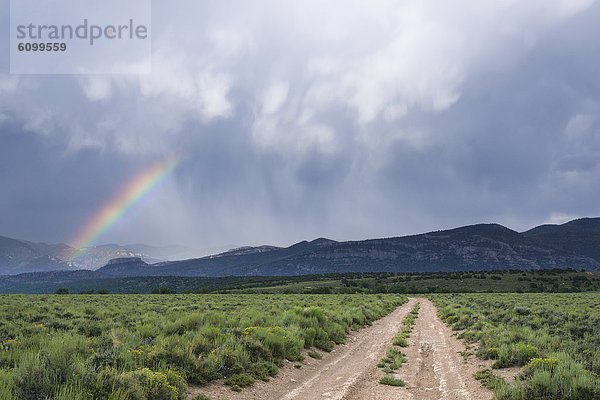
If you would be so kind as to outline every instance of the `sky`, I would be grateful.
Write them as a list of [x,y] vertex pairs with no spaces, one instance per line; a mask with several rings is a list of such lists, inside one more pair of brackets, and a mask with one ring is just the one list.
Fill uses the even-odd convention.
[[11,75],[9,68],[9,0],[0,2],[0,235],[37,241],[74,243],[78,232],[140,172],[174,155],[181,160],[172,172],[96,239],[96,243],[180,244],[200,248],[228,245],[288,244],[320,237],[349,240],[405,235],[493,221],[519,231],[544,223],[562,223],[573,218],[600,215],[600,3],[592,0],[509,0],[479,1],[383,0],[223,1],[191,0],[152,2],[152,73],[135,75]]

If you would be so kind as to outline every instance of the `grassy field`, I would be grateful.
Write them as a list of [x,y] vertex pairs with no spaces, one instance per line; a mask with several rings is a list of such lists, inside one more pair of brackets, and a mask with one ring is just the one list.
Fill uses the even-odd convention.
[[507,382],[497,377],[493,370],[482,371],[476,376],[494,391],[497,399],[503,400],[557,399],[580,400],[600,399],[600,293],[572,294],[457,294],[432,296],[442,319],[455,329],[461,331],[460,336],[468,342],[479,342],[478,357],[493,360],[492,368],[523,367],[514,382]]
[[296,280],[282,281],[272,285],[230,289],[231,293],[406,293],[441,293],[470,292],[575,292],[600,290],[600,273],[594,272],[582,272],[571,270],[549,270],[517,271],[508,271],[415,273],[387,273],[349,274],[345,276],[330,277],[326,276],[306,277],[297,277]]
[[[305,347],[329,351],[349,333],[385,315],[408,299],[402,294],[207,294],[113,295],[0,295],[0,400],[55,400],[103,399],[120,400],[184,400],[188,384],[204,384],[221,377],[234,391],[276,374],[283,360],[300,361]],[[479,372],[478,378],[493,390],[499,400],[553,399],[588,400],[600,398],[600,292],[582,293],[492,293],[430,294],[444,321],[460,332],[460,338],[478,345],[477,356],[493,361],[493,369]],[[520,367],[516,381],[507,382],[497,377],[496,369]],[[528,282],[522,274],[507,274],[513,282]],[[547,276],[549,282],[573,280],[559,275]],[[406,338],[398,336],[393,344],[401,346]],[[341,277],[339,285],[352,286],[350,282]],[[357,279],[372,280],[378,277],[362,277]]]
[[359,328],[383,316],[407,300],[402,295],[197,295],[4,295],[0,298],[0,399],[47,399],[74,400],[85,399],[138,400],[147,399],[164,400],[185,398],[187,383],[202,384],[221,378],[234,389],[249,385],[257,379],[266,379],[275,374],[284,359],[297,360],[302,358],[302,349],[313,347],[329,352],[336,343],[342,343],[350,330]]
[[256,276],[238,277],[143,277],[96,279],[68,281],[50,281],[45,278],[23,281],[15,277],[0,277],[0,293],[12,294],[25,293],[53,294],[60,288],[66,289],[71,293],[134,293],[168,292],[173,293],[241,293],[286,294],[299,293],[316,294],[339,293],[343,294],[362,293],[443,293],[466,292],[583,292],[600,290],[600,272],[588,272],[555,269],[524,271],[511,270],[503,271],[411,273],[351,273],[278,277],[260,277]]

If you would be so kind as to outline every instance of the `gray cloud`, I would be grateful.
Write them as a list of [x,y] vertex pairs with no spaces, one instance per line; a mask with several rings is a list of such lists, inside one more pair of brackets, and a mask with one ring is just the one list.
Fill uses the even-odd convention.
[[[175,153],[184,158],[173,174],[99,239],[103,242],[181,243],[203,247],[225,244],[289,243],[319,236],[348,239],[405,234],[477,222],[496,221],[517,229],[576,216],[600,214],[596,199],[600,194],[600,81],[599,32],[600,5],[591,1],[524,2],[508,1],[480,5],[469,2],[375,1],[285,3],[269,1],[236,4],[203,2],[153,3],[153,71],[151,75],[53,76],[9,76],[7,61],[0,63],[0,166],[2,234],[45,241],[68,241],[101,205],[112,198],[132,176],[161,157]],[[3,0],[0,21],[7,22],[7,0]],[[2,39],[0,49],[7,53],[7,39]]]

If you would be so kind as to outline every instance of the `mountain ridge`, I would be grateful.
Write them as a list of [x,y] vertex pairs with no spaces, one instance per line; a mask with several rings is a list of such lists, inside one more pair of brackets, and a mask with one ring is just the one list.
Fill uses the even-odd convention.
[[0,275],[14,275],[23,273],[60,270],[69,271],[80,269],[95,270],[105,265],[112,259],[122,257],[139,257],[149,263],[155,263],[177,259],[192,258],[199,255],[202,251],[182,246],[178,246],[122,245],[112,243],[99,245],[76,250],[72,247],[63,243],[56,244],[40,243],[31,241],[0,236]]
[[[106,254],[100,253],[102,264],[97,270],[100,274],[113,277],[144,276],[225,276],[294,275],[351,272],[428,272],[517,269],[577,268],[595,271],[600,270],[600,218],[583,218],[560,225],[542,225],[521,233],[495,223],[475,224],[450,229],[405,236],[348,241],[337,241],[321,237],[310,241],[304,240],[286,247],[264,245],[240,247],[216,254],[176,261],[156,260],[117,245],[105,245],[93,247],[98,253],[106,249]],[[55,256],[71,248],[66,245],[38,244],[0,236],[0,274],[14,275],[23,272],[84,269],[80,264],[69,264]],[[170,246],[153,248],[162,251]],[[14,260],[23,261],[15,267]],[[109,262],[118,257],[120,262]],[[136,245],[138,250],[146,245]],[[9,269],[4,264],[13,264]]]
[[544,244],[550,247],[565,251],[569,251],[587,256],[600,262],[600,218],[580,218],[561,224],[545,224],[523,232],[524,236]]
[[117,272],[109,264],[97,271],[114,276],[276,276],[352,272],[436,272],[513,269],[582,268],[595,271],[600,269],[600,261],[587,256],[578,254],[569,248],[557,249],[498,224],[476,224],[457,228],[407,236],[342,242],[321,238],[310,241],[302,241],[285,248],[272,247],[265,251],[247,251],[243,253],[229,252],[221,255],[145,266],[133,265],[123,273],[123,265]]

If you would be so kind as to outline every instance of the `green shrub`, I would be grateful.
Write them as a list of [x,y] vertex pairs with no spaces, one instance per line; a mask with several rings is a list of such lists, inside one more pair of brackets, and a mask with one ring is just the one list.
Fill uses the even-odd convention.
[[524,376],[528,376],[538,371],[553,372],[560,363],[560,359],[556,358],[532,358],[526,366],[522,372]]
[[[151,370],[147,368],[146,368],[128,373],[134,380],[138,381],[140,386],[143,388],[145,399],[150,400],[180,400],[185,398],[185,388],[181,394],[180,392],[180,388],[174,385],[181,384],[181,378],[175,378],[175,382],[174,379],[175,375],[167,373],[157,372]],[[171,378],[171,382],[169,379],[169,374]]]
[[517,343],[513,356],[513,359],[516,365],[520,366],[524,365],[534,358],[538,356],[539,352],[537,348],[531,344],[521,343]]
[[590,400],[600,398],[600,381],[597,376],[590,372],[585,370],[580,364],[572,360],[567,355],[560,355],[564,359],[556,358],[541,358],[533,359],[524,369],[519,377],[523,382],[521,390],[526,393],[527,398],[536,399],[550,398],[555,399],[578,400]]
[[126,391],[120,388],[119,388],[112,390],[108,395],[107,399],[110,400],[129,400],[130,397]]
[[151,294],[173,294],[176,292],[172,289],[167,287],[156,287],[151,290]]
[[497,390],[501,388],[506,385],[506,382],[500,377],[494,374],[492,370],[488,369],[484,369],[486,370],[481,370],[477,372],[474,376],[477,380],[481,381],[482,385],[492,390]]
[[248,353],[244,347],[240,343],[233,341],[227,343],[215,351],[220,360],[220,365],[219,372],[224,376],[229,376],[242,373],[247,370],[251,370],[252,362]]
[[5,400],[14,400],[13,393],[14,384],[13,379],[13,375],[11,371],[0,369],[0,399]]
[[247,373],[240,373],[234,375],[229,378],[225,379],[225,384],[231,387],[233,390],[238,391],[242,388],[249,386],[254,384],[255,380],[253,376]]
[[472,343],[476,342],[481,338],[481,334],[479,331],[471,329],[467,329],[459,335],[459,338],[463,339],[466,343]]
[[166,375],[167,380],[168,384],[177,389],[178,394],[180,400],[182,400],[186,398],[187,389],[188,385],[183,375],[173,370],[167,370]]
[[514,309],[516,314],[519,315],[530,315],[531,313],[531,309],[527,307],[516,306]]
[[203,322],[203,318],[202,314],[197,313],[193,313],[182,317],[172,323],[165,326],[164,329],[164,333],[167,335],[182,334],[189,330],[193,330],[200,326]]
[[308,352],[308,356],[312,357],[310,358],[318,359],[318,360],[322,359],[322,354],[316,351],[313,350]]
[[23,355],[14,372],[14,394],[18,399],[39,400],[44,400],[52,394],[54,390],[54,385],[52,379],[51,373],[48,367],[47,362],[39,353],[30,353]]
[[480,350],[477,355],[484,359],[498,359],[499,357],[500,349],[496,347],[489,347],[487,348],[480,348]]
[[80,386],[76,385],[67,384],[59,387],[53,397],[52,396],[53,400],[88,400],[89,397],[85,390],[83,390]]
[[220,372],[220,360],[219,356],[216,352],[212,352],[209,354],[198,359],[198,367],[193,369],[195,370],[191,373],[187,372],[187,377],[190,382],[202,385],[212,380],[218,379],[222,376]]
[[77,329],[80,334],[89,337],[96,337],[101,335],[102,333],[102,329],[100,325],[98,323],[90,321],[85,321],[80,324]]
[[[252,355],[256,357],[265,356],[272,358],[281,359],[286,358],[293,362],[301,359],[301,351],[304,346],[304,341],[295,334],[294,329],[284,329],[280,327],[248,327],[242,331],[242,338],[246,338],[246,342]],[[296,333],[301,334],[299,328]]]
[[392,386],[405,386],[406,384],[403,380],[394,376],[390,374],[387,374],[381,378],[379,382],[381,384]]
[[156,324],[150,324],[146,323],[148,324],[142,324],[137,327],[137,331],[139,336],[141,340],[153,339],[157,337],[161,332],[159,328]]
[[513,366],[523,366],[533,358],[538,357],[539,353],[538,349],[532,345],[520,342],[515,345],[505,345],[500,348],[497,361],[493,365],[494,368],[501,368]]
[[403,335],[399,335],[393,338],[393,345],[403,347],[407,347],[408,345],[408,343],[406,337]]
[[386,366],[389,370],[394,371],[398,369],[405,361],[404,354],[399,350],[393,347],[388,350],[386,355],[378,365],[382,365],[384,369]]
[[279,369],[277,365],[274,362],[265,360],[259,360],[252,366],[254,367],[253,371],[253,375],[260,379],[264,381],[268,381],[270,377],[274,377],[277,373]]
[[148,353],[148,358],[153,365],[158,365],[162,363],[169,365],[174,365],[183,370],[189,375],[194,375],[197,371],[199,367],[199,358],[193,354],[191,341],[179,335],[174,336],[162,336],[156,340],[152,350]]

